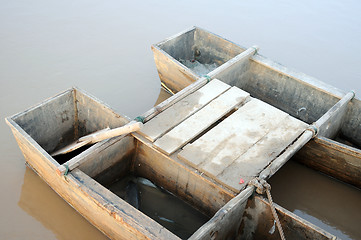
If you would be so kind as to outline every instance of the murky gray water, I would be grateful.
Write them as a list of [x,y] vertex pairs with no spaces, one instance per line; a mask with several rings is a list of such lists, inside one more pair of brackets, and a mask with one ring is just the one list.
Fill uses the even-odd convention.
[[[300,2],[278,1],[234,1],[225,3],[221,1],[185,1],[173,3],[166,1],[141,2],[137,1],[49,1],[42,0],[26,1],[0,1],[0,111],[2,118],[21,111],[72,86],[78,86],[104,101],[121,113],[134,117],[144,112],[154,105],[160,92],[160,85],[151,50],[151,45],[193,25],[197,25],[227,38],[246,47],[256,44],[260,45],[260,53],[285,65],[299,70],[345,90],[355,89],[359,98],[361,93],[360,74],[361,52],[361,17],[361,3],[357,1],[304,1]],[[0,239],[100,239],[106,238],[70,207],[31,171],[25,168],[24,159],[8,127],[2,120],[0,126],[1,176]],[[333,224],[348,236],[355,236],[352,229],[342,227],[345,218],[336,218]],[[360,212],[355,209],[342,215],[352,222],[359,221]],[[344,188],[344,184],[329,184],[330,191],[339,192]],[[284,202],[292,203],[295,199],[285,197]],[[329,211],[326,206],[323,214],[327,215]]]
[[106,187],[114,193],[145,214],[163,226],[182,239],[187,239],[200,227],[210,219],[210,218],[206,216],[174,195],[160,187],[153,184],[150,180],[143,178],[129,175],[107,186]]

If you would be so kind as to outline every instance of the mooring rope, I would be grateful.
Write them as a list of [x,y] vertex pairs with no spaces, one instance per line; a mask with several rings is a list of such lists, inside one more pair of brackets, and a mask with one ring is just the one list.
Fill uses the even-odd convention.
[[274,205],[270,191],[271,187],[265,180],[258,178],[254,178],[254,179],[250,181],[249,185],[252,185],[256,187],[256,192],[260,194],[264,194],[265,191],[270,204],[271,211],[276,223],[276,225],[278,229],[278,231],[282,240],[286,240],[283,230],[276,211]]
[[69,167],[68,164],[64,164],[64,166],[66,169],[64,173],[64,176],[67,176],[69,171]]
[[134,120],[138,122],[144,123],[145,119],[145,117],[141,116],[139,116],[134,119]]

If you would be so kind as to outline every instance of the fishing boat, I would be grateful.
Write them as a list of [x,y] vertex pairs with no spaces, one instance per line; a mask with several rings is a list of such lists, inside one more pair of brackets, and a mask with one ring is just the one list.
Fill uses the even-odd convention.
[[[266,181],[306,144],[322,137],[327,141],[334,141],[325,138],[337,133],[345,127],[344,119],[355,114],[349,107],[359,103],[352,92],[333,98],[333,102],[314,113],[307,110],[312,104],[300,103],[305,109],[295,113],[280,108],[287,103],[274,104],[265,97],[255,95],[251,88],[238,85],[238,72],[235,67],[240,63],[248,68],[246,76],[251,76],[250,57],[254,58],[257,47],[242,51],[236,56],[203,77],[198,77],[173,90],[177,93],[133,120],[116,112],[100,100],[77,88],[72,88],[20,113],[6,119],[29,166],[60,196],[97,228],[112,239],[253,239],[258,238],[279,239],[280,235],[292,239],[337,239],[333,235],[319,228],[272,202],[268,185]],[[149,186],[157,186],[193,207],[208,219],[185,233],[176,232],[183,224],[177,223],[174,228],[168,227],[173,220],[156,214],[150,215],[141,211],[136,201],[123,196],[111,185],[130,175],[147,180]],[[206,55],[202,47],[193,48],[191,63],[202,61],[200,57]],[[130,181],[125,192],[137,196],[136,183]],[[223,131],[229,134],[215,139],[211,137],[229,127],[238,131]],[[166,77],[156,62],[162,81],[167,83]],[[238,172],[239,164],[247,164],[247,171]],[[245,140],[248,147],[241,152],[239,146],[244,146]],[[166,62],[174,61],[165,52]],[[226,74],[226,70],[236,71],[232,76]],[[129,128],[137,131],[129,134],[124,134]],[[316,156],[320,153],[312,148],[306,151],[313,151]],[[223,76],[237,80],[227,82]],[[228,46],[220,52],[232,51]],[[179,70],[167,69],[175,75]],[[175,84],[180,84],[180,80],[176,78]],[[183,63],[174,63],[184,68]],[[210,62],[208,69],[215,66]],[[216,78],[211,72],[219,73]],[[279,101],[285,101],[282,94]],[[350,151],[348,146],[341,146]],[[122,135],[111,135],[115,132]],[[236,135],[243,131],[244,135]]]
[[[77,150],[63,155],[53,154],[59,150],[70,145],[75,141],[107,128],[116,129],[133,123],[130,119],[117,113],[104,103],[80,89],[72,88],[6,120],[14,135],[29,167],[33,170],[56,192],[91,223],[111,239],[218,239],[253,239],[259,237],[271,239],[279,238],[273,217],[272,208],[277,212],[285,236],[294,239],[335,239],[334,236],[304,220],[276,204],[270,203],[260,195],[252,195],[256,187],[242,182],[237,190],[213,178],[211,174],[199,171],[200,169],[178,158],[182,148],[172,154],[168,154],[148,138],[145,129],[134,133],[115,137],[84,146]],[[137,206],[122,199],[109,185],[130,174],[146,179],[197,209],[201,213],[209,218],[204,224],[183,235],[167,230],[163,221],[172,221],[161,217],[152,218],[139,210]],[[225,96],[227,92],[235,92],[250,97],[241,90],[214,79],[197,90],[198,81],[138,117],[145,125],[161,118],[161,114],[166,117],[169,111],[174,111],[171,107],[177,105],[189,108],[189,98],[199,99],[199,92],[212,86],[218,91],[222,85],[227,88],[220,96]],[[289,144],[284,152],[275,155],[273,160],[259,175],[269,177],[275,172],[304,144],[313,136],[314,132],[306,130],[299,138],[300,133],[294,134],[298,140]],[[345,107],[352,98],[352,94],[336,104],[326,115],[332,119],[340,113],[344,112]],[[293,120],[302,127],[307,125],[297,120]],[[247,101],[260,103],[259,100],[251,98]],[[249,103],[245,103],[241,106],[237,105],[240,110]],[[234,99],[243,102],[237,94]],[[221,98],[216,98],[207,105],[213,106],[211,103]],[[233,115],[228,112],[225,120]],[[196,101],[195,106],[199,107],[200,102]],[[272,107],[272,111],[280,111]],[[207,127],[209,133],[211,128]]]
[[[255,97],[278,108],[296,118],[310,124],[316,121],[338,101],[348,93],[342,91],[319,80],[288,68],[259,54],[259,49],[256,45],[248,49],[199,27],[192,27],[152,46],[155,61],[162,84],[170,93],[175,93],[197,81],[208,80],[216,78],[232,86],[236,86],[248,92]],[[341,126],[339,130],[325,134],[319,133],[314,139],[310,141],[296,154],[295,158],[304,164],[361,189],[361,101],[357,98],[348,104],[346,113],[339,119]]]

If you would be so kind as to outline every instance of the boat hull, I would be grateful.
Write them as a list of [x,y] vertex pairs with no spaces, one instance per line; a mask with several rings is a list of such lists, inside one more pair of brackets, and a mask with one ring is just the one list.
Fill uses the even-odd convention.
[[[292,70],[258,54],[255,55],[246,60],[236,58],[226,61],[216,69],[208,74],[212,78],[218,79],[232,86],[236,86],[248,92],[253,96],[280,109],[294,117],[311,124],[317,120],[324,114],[346,94],[342,91],[305,74]],[[318,136],[307,144],[305,149],[296,154],[298,160],[315,169],[360,188],[361,184],[361,149],[361,102],[358,98],[354,98],[348,105],[347,113],[342,120],[340,131],[330,136]],[[205,39],[220,37],[202,29],[195,27],[190,30],[181,33],[152,46],[154,57],[161,81],[174,92],[178,92],[202,77],[194,72],[179,61],[179,54],[175,49],[183,49],[183,52],[189,52],[200,44],[204,49],[206,44],[210,49],[219,49],[224,42],[228,42],[228,47],[236,50],[245,49],[225,39],[210,43],[206,40],[200,43],[191,38],[189,32],[201,32],[206,35]],[[349,147],[335,140],[336,134],[344,136],[355,146]],[[190,72],[187,76],[181,74],[177,76],[162,74],[168,71],[175,71],[179,73]],[[209,57],[217,59],[217,54]],[[229,59],[234,55],[228,55]]]

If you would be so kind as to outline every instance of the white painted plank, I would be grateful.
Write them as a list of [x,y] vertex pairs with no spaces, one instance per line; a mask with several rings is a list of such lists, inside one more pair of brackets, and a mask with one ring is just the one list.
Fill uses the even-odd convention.
[[206,106],[197,112],[181,123],[155,142],[155,146],[159,149],[165,153],[169,155],[186,144],[199,134],[205,130],[214,123],[221,118],[231,111],[234,107],[242,103],[249,97],[248,93],[236,87],[233,87],[227,91],[211,102]]
[[280,110],[257,99],[253,99],[247,103],[217,126],[193,143],[186,146],[178,155],[179,158],[204,171],[216,177],[224,169],[256,143],[271,130],[277,127],[288,115]]
[[179,101],[169,108],[165,110],[149,121],[145,123],[143,129],[139,132],[149,140],[153,142],[158,138],[167,132],[175,126],[194,113],[203,107],[211,101],[230,88],[228,84],[222,82],[216,79],[214,79],[207,84],[203,87]]
[[[271,131],[255,144],[245,153],[238,158],[220,173],[216,176],[221,182],[235,191],[239,191],[247,184],[249,180],[256,176],[267,166],[303,132],[308,126],[307,124],[296,119],[290,116],[287,116],[278,127]],[[240,179],[243,179],[243,183],[240,185]]]

